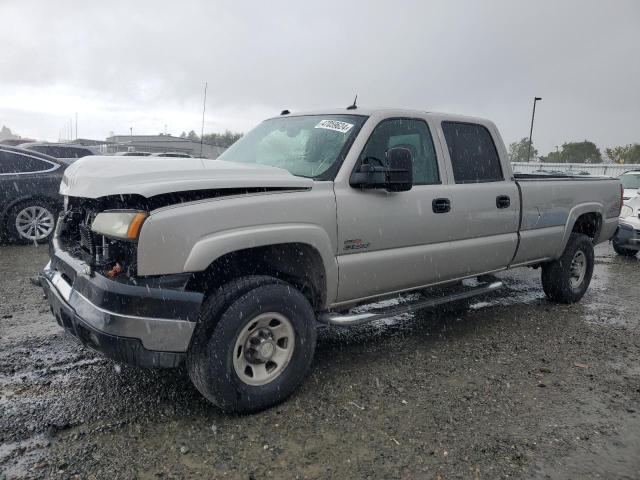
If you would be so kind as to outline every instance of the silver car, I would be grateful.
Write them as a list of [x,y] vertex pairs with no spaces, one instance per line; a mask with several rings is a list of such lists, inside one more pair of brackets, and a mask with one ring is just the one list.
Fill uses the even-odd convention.
[[612,241],[614,250],[619,254],[625,256],[635,256],[640,249],[640,196],[636,196],[630,200],[625,201],[620,214],[619,226]]

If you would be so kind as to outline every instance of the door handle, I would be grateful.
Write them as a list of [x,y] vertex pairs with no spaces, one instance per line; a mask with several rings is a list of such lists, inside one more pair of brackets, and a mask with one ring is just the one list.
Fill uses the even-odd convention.
[[496,207],[500,209],[504,209],[509,207],[510,205],[510,197],[506,195],[501,195],[496,198]]
[[451,203],[450,199],[446,198],[437,198],[432,201],[432,208],[434,213],[448,213],[451,209]]

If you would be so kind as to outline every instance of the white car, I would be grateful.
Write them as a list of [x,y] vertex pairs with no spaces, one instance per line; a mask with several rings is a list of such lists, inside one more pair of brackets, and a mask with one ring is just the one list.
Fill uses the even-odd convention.
[[618,177],[623,185],[624,191],[623,198],[625,202],[640,195],[640,170],[630,170]]
[[626,200],[621,210],[618,229],[612,241],[613,247],[616,253],[625,256],[635,256],[640,249],[640,196],[636,194],[636,196],[629,200]]

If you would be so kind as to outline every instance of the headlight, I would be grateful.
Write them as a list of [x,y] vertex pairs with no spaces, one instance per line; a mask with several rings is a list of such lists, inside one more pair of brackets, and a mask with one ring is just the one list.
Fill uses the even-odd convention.
[[128,211],[107,211],[99,213],[92,222],[91,228],[93,232],[109,237],[125,240],[137,240],[141,227],[148,214],[145,212],[126,210]]
[[633,215],[633,208],[627,205],[623,205],[622,210],[621,208],[620,216],[621,218],[628,217]]

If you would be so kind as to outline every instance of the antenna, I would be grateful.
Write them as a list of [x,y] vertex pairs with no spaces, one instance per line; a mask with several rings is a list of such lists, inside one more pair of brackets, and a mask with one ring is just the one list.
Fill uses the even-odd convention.
[[206,99],[207,87],[208,83],[206,81],[205,83],[204,95],[203,106],[203,112],[202,116],[201,135],[200,156],[202,159],[203,147],[203,138],[204,124],[206,105]]
[[353,110],[357,109],[357,103],[356,105],[358,95],[356,94],[354,99],[353,104],[347,107],[347,110]]

